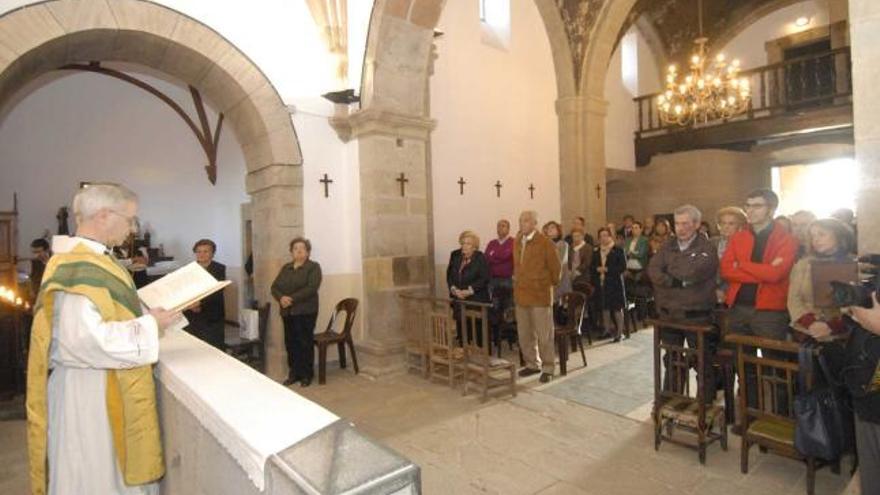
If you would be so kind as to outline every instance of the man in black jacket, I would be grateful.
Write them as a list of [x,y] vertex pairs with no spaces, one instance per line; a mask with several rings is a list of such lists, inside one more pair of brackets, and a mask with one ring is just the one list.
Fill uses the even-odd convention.
[[[718,256],[713,244],[698,232],[701,220],[701,212],[693,205],[684,205],[674,210],[675,237],[665,242],[651,260],[648,267],[648,273],[654,287],[656,302],[661,318],[699,325],[709,324],[712,320],[712,311],[716,303],[716,276],[718,268]],[[712,403],[715,395],[715,382],[710,361],[717,346],[717,337],[704,339],[705,352],[704,359],[706,376],[704,382],[705,402]],[[681,332],[662,328],[661,340],[665,343],[682,346],[686,336]],[[696,339],[688,335],[688,347],[696,347]],[[664,381],[664,388],[669,389],[669,377],[668,369]],[[668,367],[668,356],[664,356],[664,363]]]

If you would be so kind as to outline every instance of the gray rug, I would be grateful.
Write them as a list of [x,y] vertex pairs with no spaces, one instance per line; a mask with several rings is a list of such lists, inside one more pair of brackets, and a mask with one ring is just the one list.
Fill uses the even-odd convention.
[[[653,401],[654,394],[653,385],[653,331],[640,331],[628,339],[616,344],[603,344],[611,346],[626,346],[635,348],[639,351],[612,363],[593,369],[588,368],[585,372],[545,388],[541,391],[559,398],[569,400],[615,414],[624,416],[644,405]],[[594,352],[601,352],[600,348]]]

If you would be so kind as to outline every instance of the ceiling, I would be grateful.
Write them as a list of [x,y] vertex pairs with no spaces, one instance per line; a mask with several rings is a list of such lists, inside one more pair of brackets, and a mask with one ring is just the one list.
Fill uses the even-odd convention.
[[[698,0],[637,0],[626,23],[619,34],[618,39],[636,22],[650,27],[659,45],[659,51],[669,60],[681,60],[693,51],[693,40],[699,36]],[[703,13],[704,35],[709,38],[710,47],[714,45],[713,41],[724,40],[746,23],[769,12],[796,2],[798,0],[703,0]]]

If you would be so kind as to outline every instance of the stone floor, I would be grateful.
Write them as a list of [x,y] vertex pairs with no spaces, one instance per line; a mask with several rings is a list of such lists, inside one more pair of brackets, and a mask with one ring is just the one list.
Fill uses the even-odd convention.
[[[650,349],[651,331],[641,331],[630,340],[619,344],[600,344],[587,350],[588,369],[582,369],[580,355],[572,355],[569,375],[542,386],[533,378],[522,383],[517,398],[503,397],[482,404],[476,395],[462,397],[459,389],[453,390],[440,383],[431,384],[416,375],[403,375],[375,382],[343,370],[328,370],[328,385],[295,390],[355,423],[359,429],[402,453],[421,466],[424,494],[584,494],[607,495],[650,494],[725,494],[776,495],[805,493],[805,468],[799,463],[751,449],[749,475],[740,474],[739,438],[733,435],[728,453],[715,444],[710,447],[706,466],[700,466],[695,451],[666,443],[655,453],[650,419],[652,363]],[[850,477],[822,470],[817,474],[816,495],[844,494]],[[603,394],[602,401],[590,396]],[[648,386],[630,384],[644,381]]]
[[[522,382],[517,398],[504,397],[481,403],[476,395],[462,396],[459,390],[406,373],[376,382],[346,370],[329,369],[327,385],[293,389],[355,423],[360,430],[403,454],[421,466],[424,494],[519,494],[624,495],[633,494],[792,495],[805,493],[805,468],[796,462],[751,450],[749,475],[739,473],[739,439],[733,435],[729,452],[723,452],[717,444],[710,447],[706,466],[699,466],[696,452],[666,443],[655,453],[649,420],[650,402],[639,404],[645,397],[644,392],[626,394],[627,383],[644,375],[649,381],[651,361],[644,356],[651,333],[645,330],[622,344],[601,344],[587,350],[589,368],[582,369],[579,354],[572,357],[569,375],[542,386],[534,377]],[[18,420],[0,421],[0,494],[25,494],[27,488],[24,421]],[[849,476],[818,472],[816,495],[844,495]],[[621,392],[627,399],[596,403],[594,396],[598,389]]]

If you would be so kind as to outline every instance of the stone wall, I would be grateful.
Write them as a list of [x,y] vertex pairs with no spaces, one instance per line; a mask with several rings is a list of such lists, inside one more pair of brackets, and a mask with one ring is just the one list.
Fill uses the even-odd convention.
[[608,183],[608,219],[619,222],[626,213],[641,219],[653,214],[671,213],[675,207],[685,203],[691,203],[698,207],[710,221],[717,209],[730,205],[742,205],[746,195],[750,190],[761,187],[771,187],[770,163],[757,160],[754,153],[717,150],[700,150],[655,156],[649,165],[634,172],[609,170]]
[[880,3],[875,0],[850,0],[849,5],[851,27],[854,105],[855,155],[860,167],[860,189],[858,195],[858,209],[860,213],[858,221],[859,246],[863,253],[880,252],[880,217],[876,214],[880,206],[880,116],[875,112],[880,104],[880,95],[875,86],[880,78],[880,53],[876,49],[880,40]]

